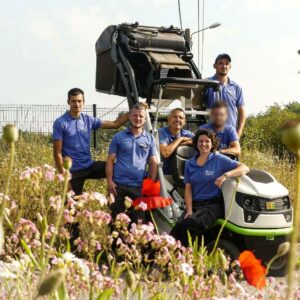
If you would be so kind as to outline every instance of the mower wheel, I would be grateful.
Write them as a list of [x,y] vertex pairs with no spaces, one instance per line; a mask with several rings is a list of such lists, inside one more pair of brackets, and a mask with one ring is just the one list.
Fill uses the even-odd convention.
[[278,277],[282,277],[286,275],[287,261],[287,255],[284,255],[275,260],[271,265],[269,271],[268,276]]
[[[240,254],[240,250],[231,242],[223,239],[220,239],[218,243],[217,248],[219,248],[224,251],[224,253],[230,257],[231,261],[237,260]],[[215,243],[215,241],[211,241],[213,242],[208,243],[206,247],[209,253],[210,252],[214,249],[213,248]]]

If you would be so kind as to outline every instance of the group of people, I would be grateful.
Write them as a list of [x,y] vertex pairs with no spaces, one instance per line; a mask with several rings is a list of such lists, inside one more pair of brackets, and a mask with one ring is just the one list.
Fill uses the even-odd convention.
[[[220,188],[226,179],[243,175],[249,170],[247,166],[234,159],[230,159],[227,155],[239,156],[241,151],[239,140],[245,123],[245,113],[242,89],[227,76],[231,66],[231,57],[227,54],[221,54],[216,59],[214,65],[217,74],[210,78],[220,82],[222,100],[215,101],[213,91],[208,89],[207,96],[208,106],[211,110],[209,123],[200,127],[195,133],[185,129],[186,119],[185,112],[180,108],[173,109],[168,116],[168,126],[159,128],[159,148],[163,165],[163,172],[166,177],[172,175],[172,156],[179,145],[190,145],[194,147],[197,153],[194,157],[186,162],[184,178],[186,211],[181,222],[177,223],[170,234],[181,241],[183,245],[188,246],[188,232],[193,236],[199,235],[214,223],[216,219],[222,216],[223,208]],[[70,184],[76,195],[82,194],[85,179],[93,179],[106,178],[108,191],[115,196],[115,202],[110,206],[113,219],[117,214],[126,211],[124,199],[127,196],[134,200],[141,197],[143,180],[148,177],[156,181],[158,167],[156,142],[152,134],[143,129],[146,121],[146,104],[138,103],[132,106],[129,112],[119,117],[114,121],[101,120],[83,113],[82,110],[85,102],[84,93],[81,89],[75,88],[68,91],[68,102],[70,109],[61,116],[54,122],[53,129],[54,157],[58,172],[64,173],[63,158],[68,156],[73,159]],[[104,129],[116,129],[124,125],[129,120],[129,126],[112,137],[106,161],[93,161],[90,152],[90,143],[91,131],[99,128]],[[133,222],[146,221],[146,213],[142,210],[131,210],[130,217]]]

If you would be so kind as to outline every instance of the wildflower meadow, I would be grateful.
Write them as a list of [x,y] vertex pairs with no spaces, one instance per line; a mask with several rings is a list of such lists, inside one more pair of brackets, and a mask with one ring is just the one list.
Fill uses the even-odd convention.
[[[0,145],[0,168],[1,172],[0,235],[1,256],[0,265],[0,299],[88,299],[92,300],[127,299],[285,299],[288,286],[284,278],[277,279],[267,276],[269,266],[263,266],[251,252],[244,252],[238,261],[231,261],[220,248],[208,253],[202,241],[197,241],[186,248],[167,233],[157,233],[154,223],[142,224],[132,223],[126,212],[118,215],[113,222],[108,205],[114,201],[114,197],[106,194],[105,181],[87,181],[84,194],[76,197],[68,188],[69,172],[71,161],[65,160],[64,165],[66,171],[64,175],[59,174],[53,166],[52,145],[30,144],[17,138],[16,128],[7,128],[8,136],[4,135]],[[253,149],[244,151],[242,160],[252,167],[261,168],[270,172],[290,190],[293,198],[296,194],[295,167],[288,159],[279,159],[270,152],[261,153]],[[295,282],[291,294],[294,299],[300,299],[300,293],[298,273],[293,271]],[[278,256],[286,254],[290,246],[287,242],[278,249]],[[79,236],[71,243],[71,232],[75,227],[79,227]],[[125,205],[130,210],[133,201],[127,197]],[[145,209],[141,203],[141,209]]]

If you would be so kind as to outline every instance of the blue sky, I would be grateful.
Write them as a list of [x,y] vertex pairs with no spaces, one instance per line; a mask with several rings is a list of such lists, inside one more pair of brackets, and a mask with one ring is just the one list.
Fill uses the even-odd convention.
[[[137,22],[147,25],[171,25],[179,26],[177,0],[109,0],[74,0],[48,1],[18,0],[6,1],[0,0],[0,32],[1,36],[0,59],[1,70],[0,74],[1,88],[0,103],[64,104],[66,100],[66,93],[69,88],[76,86],[83,88],[86,93],[87,103],[96,103],[100,106],[114,106],[121,100],[117,97],[96,93],[94,88],[95,76],[95,60],[94,43],[106,26],[123,22]],[[231,77],[242,85],[245,95],[247,110],[250,114],[264,110],[266,106],[275,102],[284,103],[300,99],[300,55],[296,54],[300,46],[300,0],[205,0],[205,26],[217,21],[222,23],[221,27],[205,32],[204,78],[213,74],[212,62],[218,53],[228,52],[232,57],[232,66]],[[197,0],[181,0],[183,27],[197,30]],[[193,50],[197,62],[197,41],[195,36]]]

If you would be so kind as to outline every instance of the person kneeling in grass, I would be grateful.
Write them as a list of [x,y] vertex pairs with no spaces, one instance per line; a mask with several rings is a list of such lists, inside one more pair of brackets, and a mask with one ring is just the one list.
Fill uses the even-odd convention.
[[208,129],[199,129],[196,133],[193,139],[193,145],[198,153],[191,159],[186,162],[184,179],[185,185],[185,197],[186,210],[183,220],[175,225],[170,234],[180,241],[184,246],[188,246],[188,231],[193,238],[202,234],[219,218],[223,216],[224,206],[221,193],[221,188],[224,181],[228,178],[242,176],[250,170],[247,166],[237,161],[235,161],[215,151],[218,149],[218,139],[214,132]]
[[[154,182],[157,175],[157,151],[154,137],[143,128],[146,121],[146,114],[145,107],[142,103],[137,103],[130,109],[129,116],[130,126],[123,131],[119,132],[113,137],[109,148],[109,152],[106,164],[106,171],[108,192],[115,195],[115,202],[111,204],[112,218],[114,219],[116,215],[126,210],[124,202],[126,195],[133,200],[142,196],[142,188],[143,180],[147,175],[147,165],[149,168],[148,175]],[[131,221],[136,223],[139,219],[146,220],[146,215],[145,211],[131,209],[130,213]]]
[[53,122],[53,136],[54,158],[57,168],[60,173],[64,173],[63,164],[63,157],[69,156],[72,160],[72,164],[71,173],[72,177],[70,181],[71,189],[74,191],[75,195],[81,195],[83,190],[84,183],[86,179],[96,179],[105,178],[105,161],[93,161],[90,152],[90,145],[91,131],[99,129],[116,129],[122,126],[128,119],[128,113],[125,114],[119,117],[114,121],[101,120],[82,112],[85,103],[84,92],[78,88],[73,88],[68,93],[68,98],[67,102],[69,106],[69,110]]

